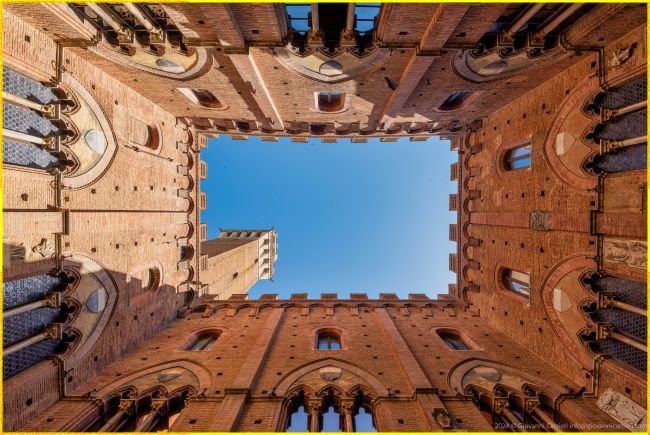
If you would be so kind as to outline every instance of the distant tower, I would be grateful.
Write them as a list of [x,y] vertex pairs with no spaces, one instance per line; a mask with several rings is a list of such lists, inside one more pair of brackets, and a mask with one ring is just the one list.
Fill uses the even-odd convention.
[[207,294],[213,296],[217,299],[226,299],[233,294],[245,294],[259,279],[272,279],[277,258],[277,232],[273,229],[250,230],[228,229],[220,229],[220,234],[218,238],[201,242],[201,255],[207,255],[208,259],[207,268],[201,274],[201,282],[207,285]]

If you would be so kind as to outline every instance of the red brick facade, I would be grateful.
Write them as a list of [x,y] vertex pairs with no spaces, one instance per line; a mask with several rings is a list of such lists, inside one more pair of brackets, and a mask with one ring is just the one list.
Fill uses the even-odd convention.
[[[284,431],[294,412],[304,410],[310,431],[322,429],[322,414],[333,406],[343,429],[352,431],[362,408],[380,431],[486,431],[510,429],[639,430],[646,428],[646,325],[647,217],[645,147],[646,6],[637,4],[383,4],[368,38],[354,29],[354,20],[343,21],[341,34],[333,35],[315,5],[305,36],[292,31],[284,4],[106,4],[3,4],[5,101],[3,186],[5,313],[4,431],[112,431]],[[460,157],[450,170],[459,187],[447,204],[459,216],[448,232],[459,248],[449,258],[458,280],[436,299],[414,294],[405,301],[387,293],[372,301],[362,294],[308,300],[305,294],[281,301],[271,294],[250,302],[244,294],[256,280],[273,275],[274,254],[256,240],[209,242],[199,215],[209,200],[198,188],[208,169],[199,157],[209,138],[222,133],[241,139],[255,134],[270,142],[286,136],[299,143],[320,135],[323,141],[445,137]],[[319,103],[322,92],[342,98],[335,110]],[[38,99],[49,92],[56,96],[54,103]],[[33,133],[51,123],[54,133]],[[337,348],[318,350],[321,339]]]

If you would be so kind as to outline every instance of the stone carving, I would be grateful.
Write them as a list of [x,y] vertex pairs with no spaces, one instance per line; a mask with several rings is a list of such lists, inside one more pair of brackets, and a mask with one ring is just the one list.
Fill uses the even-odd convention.
[[628,429],[633,430],[641,430],[645,431],[647,428],[647,414],[644,408],[625,396],[611,389],[607,389],[600,397],[597,403],[597,406]]
[[342,374],[342,370],[339,368],[331,366],[320,368],[319,373],[321,378],[326,381],[332,382],[340,378]]
[[42,238],[39,244],[35,245],[32,249],[32,251],[37,253],[44,257],[48,257],[55,253],[55,249],[54,245],[45,238]]
[[634,43],[627,47],[621,48],[613,52],[609,62],[610,66],[615,67],[621,66],[627,62],[633,54],[637,45],[638,44]]
[[547,212],[539,211],[535,211],[530,214],[529,226],[533,229],[543,231],[549,230],[550,222],[550,214]]
[[433,410],[433,415],[435,419],[440,425],[443,429],[449,429],[452,427],[451,422],[451,418],[449,414],[445,409],[438,408]]
[[603,245],[604,261],[622,263],[631,267],[643,269],[647,269],[647,242],[635,240],[606,239]]

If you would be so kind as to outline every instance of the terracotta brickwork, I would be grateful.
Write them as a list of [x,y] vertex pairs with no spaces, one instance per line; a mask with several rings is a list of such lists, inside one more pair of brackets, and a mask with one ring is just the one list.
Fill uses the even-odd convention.
[[[285,4],[33,4],[3,4],[4,113],[3,175],[4,379],[4,431],[284,431],[299,411],[308,414],[307,430],[318,431],[329,408],[340,415],[341,429],[354,431],[362,408],[379,431],[482,431],[515,429],[646,430],[646,306],[647,258],[646,5],[636,4],[383,4],[367,35],[357,30],[352,9],[337,22],[317,16],[327,8],[313,4],[307,33],[294,31]],[[200,213],[209,203],[199,181],[208,177],[199,153],[220,133],[243,139],[255,134],[270,142],[285,136],[298,143],[319,136],[323,141],[443,137],[459,155],[450,172],[459,189],[443,207],[457,212],[457,221],[448,230],[458,249],[448,257],[458,280],[436,299],[414,294],[403,300],[389,293],[370,301],[365,294],[323,294],[318,301],[301,294],[280,301],[275,294],[249,301],[246,293],[257,280],[272,278],[277,254],[275,230],[224,230],[218,239],[209,240]],[[324,104],[320,93],[340,101],[335,105]]]

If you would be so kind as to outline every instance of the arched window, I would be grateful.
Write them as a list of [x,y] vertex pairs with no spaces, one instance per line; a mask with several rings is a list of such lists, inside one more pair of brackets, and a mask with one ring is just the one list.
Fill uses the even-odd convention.
[[456,110],[462,108],[471,93],[467,90],[463,90],[461,91],[457,91],[448,96],[446,100],[440,105],[438,109],[442,111],[447,111]]
[[360,407],[357,413],[354,417],[354,426],[355,432],[376,432],[377,430],[375,426],[372,418],[372,414],[364,409],[366,408]]
[[319,332],[317,343],[317,349],[322,350],[341,350],[341,344],[339,335],[333,332],[329,331]]
[[218,100],[212,92],[206,89],[186,88],[177,88],[180,92],[186,96],[190,101],[196,105],[203,107],[210,108],[217,108],[215,109],[223,108],[223,104]]
[[218,333],[214,333],[210,332],[211,333],[204,333],[198,336],[194,343],[189,347],[188,351],[206,351],[211,349],[219,336]]
[[320,431],[323,432],[342,432],[342,421],[340,413],[339,413],[332,404],[326,408],[326,412],[321,415],[322,421]]
[[294,412],[289,415],[288,420],[288,424],[285,432],[309,432],[308,415],[305,411],[304,406],[300,405]]
[[530,297],[530,277],[528,274],[518,271],[510,269],[504,269],[502,277],[505,287],[509,290],[525,297],[528,298]]
[[337,91],[332,92],[319,92],[317,98],[318,110],[325,112],[338,112],[344,108],[345,94]]
[[451,350],[470,350],[470,348],[462,339],[459,334],[449,331],[439,331],[438,334],[440,338],[444,341]]
[[529,168],[531,167],[531,144],[530,143],[510,149],[506,152],[504,158],[504,168],[508,171]]

